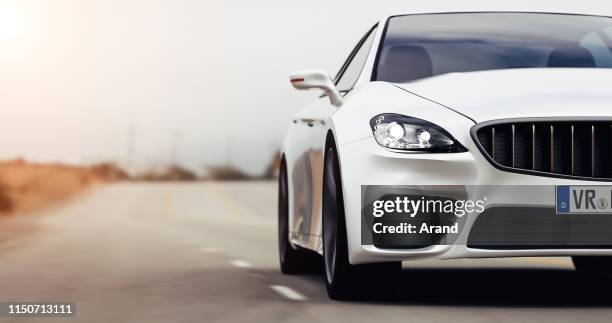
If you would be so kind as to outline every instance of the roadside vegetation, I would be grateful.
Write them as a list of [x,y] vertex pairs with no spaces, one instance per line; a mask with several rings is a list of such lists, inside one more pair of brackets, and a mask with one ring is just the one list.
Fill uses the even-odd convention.
[[90,186],[105,182],[123,180],[127,178],[127,174],[118,167],[105,163],[86,167],[57,164],[46,164],[30,163],[23,160],[0,162],[0,215],[4,214],[30,212],[67,199],[77,194]]
[[202,172],[198,173],[178,165],[172,165],[156,171],[146,171],[130,176],[130,174],[114,163],[108,162],[85,166],[77,166],[61,164],[45,164],[28,162],[21,159],[9,161],[0,161],[0,216],[15,213],[25,213],[35,211],[47,206],[59,203],[68,199],[93,186],[110,182],[127,181],[145,181],[150,182],[173,181],[235,181],[266,180],[275,179],[278,173],[279,159],[275,156],[263,174],[255,176],[246,173],[237,168],[230,165],[224,165],[204,168]]

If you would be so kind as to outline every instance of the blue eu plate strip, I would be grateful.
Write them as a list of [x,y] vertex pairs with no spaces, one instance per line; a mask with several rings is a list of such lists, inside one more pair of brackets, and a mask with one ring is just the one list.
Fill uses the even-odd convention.
[[556,189],[556,212],[559,214],[565,213],[569,213],[570,211],[570,187],[568,186],[557,186]]

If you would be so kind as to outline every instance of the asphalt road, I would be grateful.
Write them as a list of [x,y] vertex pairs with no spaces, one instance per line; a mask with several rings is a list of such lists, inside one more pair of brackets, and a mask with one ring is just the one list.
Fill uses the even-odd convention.
[[68,301],[77,303],[76,318],[0,318],[0,322],[210,322],[477,322],[612,322],[612,279],[589,279],[575,273],[566,258],[545,258],[489,260],[433,261],[405,263],[401,280],[396,283],[384,299],[375,298],[354,302],[336,302],[328,299],[320,276],[284,276],[278,271],[276,249],[276,185],[270,182],[244,183],[156,184],[120,184],[97,188],[77,200],[39,215],[19,216],[0,221],[0,258],[0,301]]

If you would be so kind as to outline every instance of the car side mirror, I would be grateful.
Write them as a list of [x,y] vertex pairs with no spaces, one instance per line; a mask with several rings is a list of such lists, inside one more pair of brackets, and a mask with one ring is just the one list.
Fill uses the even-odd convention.
[[327,72],[320,70],[306,70],[302,71],[298,71],[290,74],[290,81],[294,88],[298,90],[322,89],[329,98],[332,105],[338,107],[342,106],[344,100],[336,88],[332,80]]

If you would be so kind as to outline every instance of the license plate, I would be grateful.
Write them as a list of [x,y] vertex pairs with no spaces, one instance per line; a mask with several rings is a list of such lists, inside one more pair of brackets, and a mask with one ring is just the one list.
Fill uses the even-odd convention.
[[590,214],[607,213],[612,214],[612,186],[561,186],[556,186],[556,210],[557,214]]

